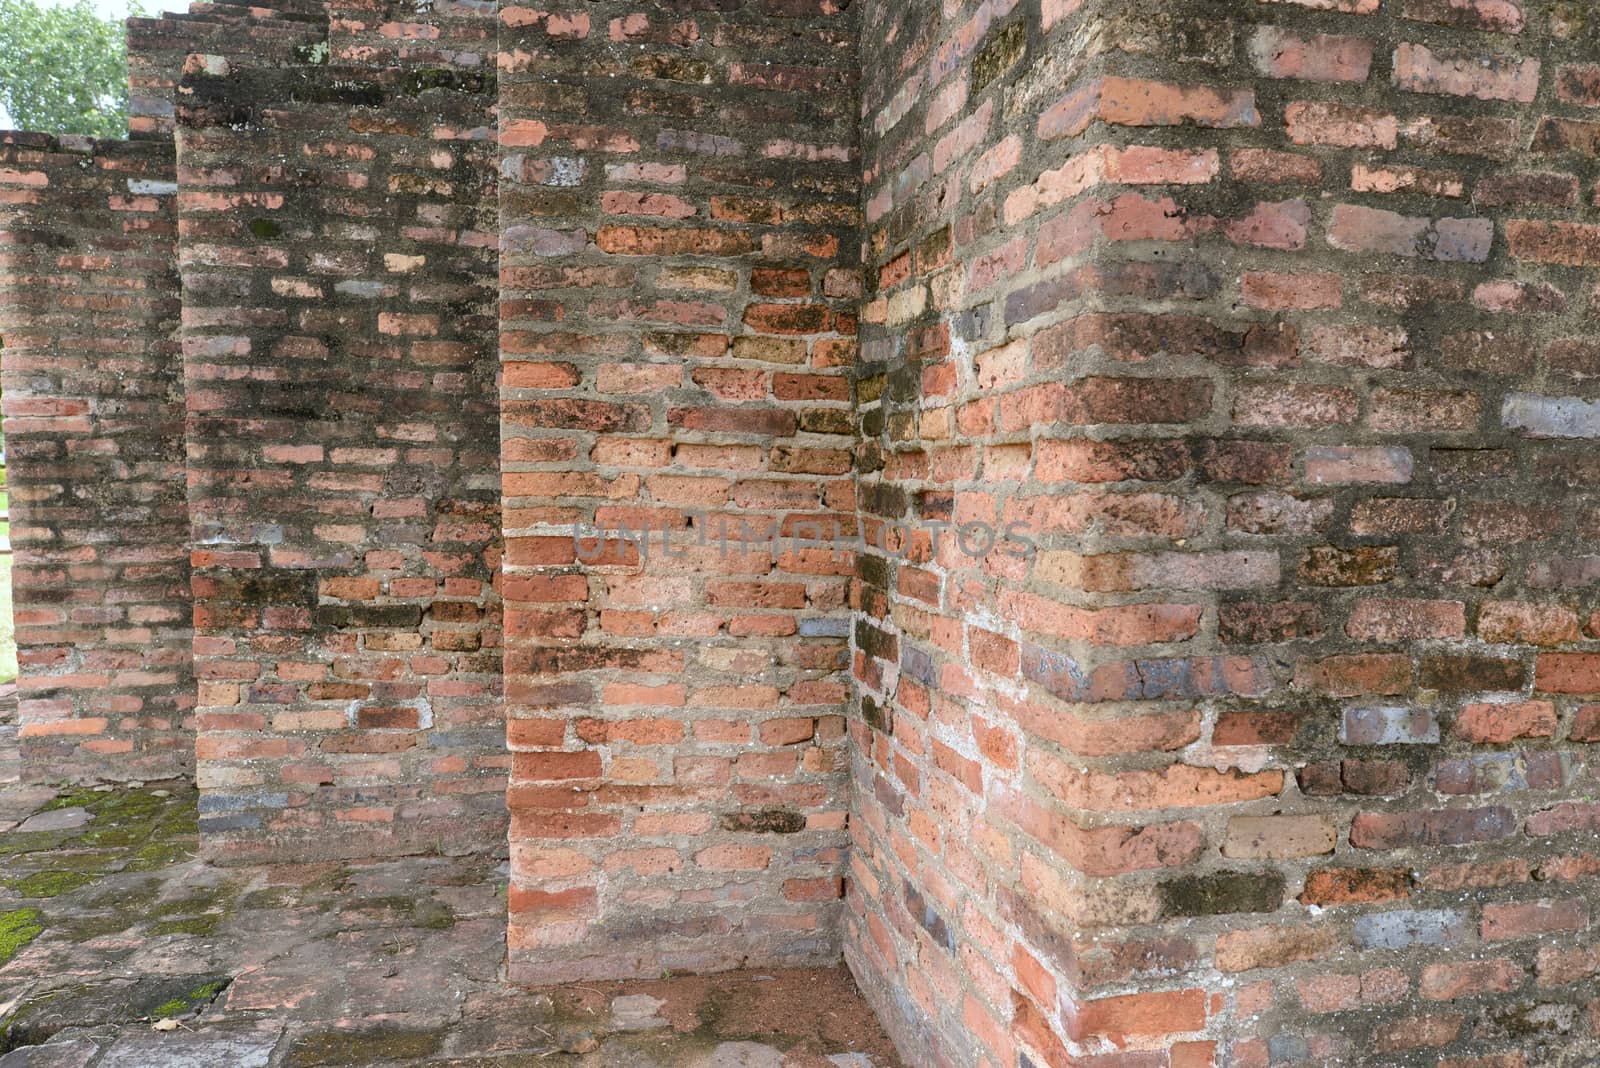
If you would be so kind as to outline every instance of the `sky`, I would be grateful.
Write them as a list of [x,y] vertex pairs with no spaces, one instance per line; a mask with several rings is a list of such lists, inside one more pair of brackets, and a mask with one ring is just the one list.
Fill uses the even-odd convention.
[[[107,18],[126,18],[131,6],[128,0],[92,0],[92,5],[101,16]],[[12,124],[9,114],[0,105],[0,129],[9,129]],[[46,6],[71,6],[62,0],[38,0]],[[144,5],[147,10],[165,10],[160,2],[148,2]]]

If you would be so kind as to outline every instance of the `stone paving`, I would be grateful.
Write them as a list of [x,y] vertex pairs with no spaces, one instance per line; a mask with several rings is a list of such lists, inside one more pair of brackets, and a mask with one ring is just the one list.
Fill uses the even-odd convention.
[[193,789],[182,783],[61,794],[14,784],[0,788],[0,1068],[312,1068],[353,1065],[507,1068],[526,1065],[610,1068],[887,1068],[899,1063],[843,968],[754,972],[518,991],[502,984],[506,879],[494,858],[419,857],[393,861],[218,869],[195,859],[196,807]]

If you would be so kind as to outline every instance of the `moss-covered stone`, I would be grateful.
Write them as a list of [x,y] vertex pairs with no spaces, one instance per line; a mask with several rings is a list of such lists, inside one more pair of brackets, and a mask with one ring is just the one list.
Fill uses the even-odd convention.
[[159,796],[153,792],[140,790],[122,790],[93,793],[94,800],[85,805],[96,814],[97,818],[106,819],[152,818],[161,812],[171,801],[170,797]]
[[192,887],[185,897],[152,905],[148,911],[150,915],[158,917],[192,915],[216,911],[226,911],[236,903],[242,889],[235,884],[223,882],[213,886]]
[[21,879],[13,881],[9,885],[24,897],[32,899],[52,898],[79,888],[94,881],[95,876],[89,873],[72,871],[49,870],[34,873]]
[[145,821],[132,821],[105,825],[93,826],[78,838],[83,845],[110,848],[122,848],[136,846],[145,840],[151,832],[151,826]]
[[45,928],[42,914],[36,909],[22,909],[6,913],[0,913],[0,965],[8,962],[23,948],[44,932]]
[[159,870],[190,859],[196,854],[198,847],[194,840],[168,839],[170,840],[148,842],[135,852],[126,865],[125,871],[142,872]]
[[39,811],[54,811],[66,808],[79,807],[90,808],[99,801],[111,795],[112,791],[79,790],[60,794],[42,806]]
[[388,895],[353,900],[341,911],[359,913],[393,913],[394,921],[405,926],[444,929],[454,926],[456,919],[452,910],[446,905],[430,897],[413,898],[401,895]]
[[0,836],[0,856],[18,856],[33,853],[50,852],[63,846],[69,839],[69,833],[60,831],[20,833],[14,831]]
[[72,850],[63,848],[51,851],[43,857],[37,859],[45,862],[38,866],[56,870],[100,873],[113,868],[121,863],[122,853],[116,850]]
[[167,815],[158,826],[156,833],[162,837],[175,838],[188,838],[192,842],[197,838],[199,831],[198,811],[191,805],[186,805]]
[[416,1031],[392,1029],[380,1029],[364,1032],[329,1030],[310,1034],[295,1044],[285,1062],[286,1068],[314,1068],[393,1061],[404,1061],[431,1056],[438,1052],[443,1042],[443,1033],[439,1031]]
[[455,925],[456,919],[454,912],[447,905],[430,898],[417,903],[413,913],[413,924],[417,927],[438,930],[449,929]]
[[388,895],[357,899],[349,903],[342,911],[349,912],[388,911],[409,915],[413,914],[416,908],[416,903],[412,898],[400,895]]
[[65,938],[76,943],[80,943],[125,932],[132,924],[127,914],[111,913],[101,915],[81,916],[59,923],[54,929]]
[[225,979],[218,979],[201,984],[181,995],[173,997],[157,1006],[151,1011],[150,1016],[155,1019],[189,1016],[208,1005],[227,987],[229,981]]
[[206,914],[198,916],[159,921],[149,927],[148,932],[152,937],[175,934],[183,934],[203,937],[214,934],[223,917],[219,914]]
[[84,903],[89,907],[99,909],[117,909],[124,912],[143,911],[159,896],[162,885],[159,879],[146,878],[135,881],[112,880]]
[[283,909],[297,905],[299,897],[294,887],[276,886],[250,892],[239,899],[240,909],[253,910]]

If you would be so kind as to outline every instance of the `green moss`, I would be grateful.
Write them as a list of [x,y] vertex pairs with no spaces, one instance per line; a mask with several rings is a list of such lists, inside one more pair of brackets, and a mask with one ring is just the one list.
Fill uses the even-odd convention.
[[215,999],[228,984],[229,980],[224,979],[206,983],[189,992],[188,996],[191,1001],[203,1001],[208,1002]]
[[0,915],[0,965],[8,962],[24,947],[45,931],[42,914],[36,909],[23,909]]
[[66,843],[68,836],[65,832],[39,832],[19,833],[14,831],[0,836],[0,856],[18,856],[38,852],[48,852],[59,848]]
[[79,888],[94,881],[95,876],[90,873],[52,870],[38,872],[10,883],[11,887],[27,898],[52,898]]
[[180,996],[173,997],[152,1010],[149,1015],[157,1019],[192,1015],[214,1000],[222,990],[227,987],[229,980],[219,979],[201,985]]
[[121,849],[134,846],[142,842],[150,835],[151,827],[145,822],[128,822],[127,823],[95,826],[81,835],[79,841],[86,846]]
[[[61,871],[86,872],[99,874],[116,865],[121,858],[118,852],[109,850],[78,851],[63,845],[37,858],[39,866]],[[19,871],[31,866],[18,864]]]
[[252,234],[258,238],[266,239],[279,237],[282,233],[282,226],[270,219],[259,218],[251,221],[248,226]]
[[178,840],[149,842],[134,853],[125,870],[132,872],[144,872],[158,870],[189,859],[195,854],[195,843]]
[[111,791],[78,790],[60,795],[45,804],[39,811],[53,811],[65,808],[78,807],[90,808],[97,802],[112,795]]
[[167,837],[187,837],[191,840],[197,838],[199,825],[197,811],[190,805],[179,809],[174,813],[169,814],[158,827],[158,833]]
[[150,818],[161,812],[172,800],[168,797],[159,797],[150,792],[141,790],[122,790],[120,791],[98,792],[92,796],[96,799],[86,805],[100,818]]

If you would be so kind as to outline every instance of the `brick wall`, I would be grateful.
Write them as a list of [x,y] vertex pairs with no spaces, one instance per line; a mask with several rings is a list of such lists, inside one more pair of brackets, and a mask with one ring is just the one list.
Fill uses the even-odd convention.
[[511,818],[510,977],[522,983],[846,959],[915,1064],[1173,1067],[1346,1063],[1511,1068],[1575,1061],[1599,1052],[1592,743],[1600,740],[1598,347],[1589,336],[1600,256],[1600,22],[1566,0],[665,0],[486,9],[373,2],[220,6],[135,24],[135,145],[0,138],[0,290],[28,772],[32,777],[155,778],[189,766],[189,564],[205,845],[221,861],[498,848]]
[[857,649],[862,714],[852,720],[858,804],[847,956],[905,1045],[934,1063],[1534,1065],[1594,1054],[1600,1029],[1591,924],[1594,704],[1595,346],[1585,335],[1595,284],[1596,28],[1574,4],[1349,0],[1119,4],[1014,2],[867,4],[863,87],[868,269],[859,391],[864,520],[1028,522],[1033,555],[963,556],[954,539],[864,561]]
[[172,146],[58,140],[35,134],[0,134],[0,329],[18,656],[20,734],[26,778],[47,781],[156,780],[186,774],[192,767],[191,679],[180,363],[178,355]]
[[131,17],[126,22],[129,77],[129,138],[136,140],[170,141],[174,137],[177,90],[185,60],[191,53],[230,57],[251,66],[275,65],[319,58],[326,62],[329,20],[326,0],[284,0],[273,5],[206,1],[192,4],[190,11]]
[[[511,978],[526,982],[836,960],[847,797],[843,724],[850,547],[832,545],[832,525],[853,532],[848,371],[854,359],[857,201],[853,17],[829,0],[732,0],[715,4],[567,3],[548,11],[503,7],[500,33],[502,457],[506,503],[506,683],[512,770]],[[808,521],[827,528],[816,544],[774,543]],[[621,541],[622,526],[651,530],[647,547]]]
[[505,757],[500,703],[499,498],[494,341],[495,173],[489,117],[495,83],[485,64],[489,14],[453,6],[426,15],[379,6],[334,10],[328,40],[332,63],[245,67],[218,56],[189,61],[179,111],[185,373],[188,394],[203,842],[214,859],[312,857],[426,850],[491,850],[504,841]]

